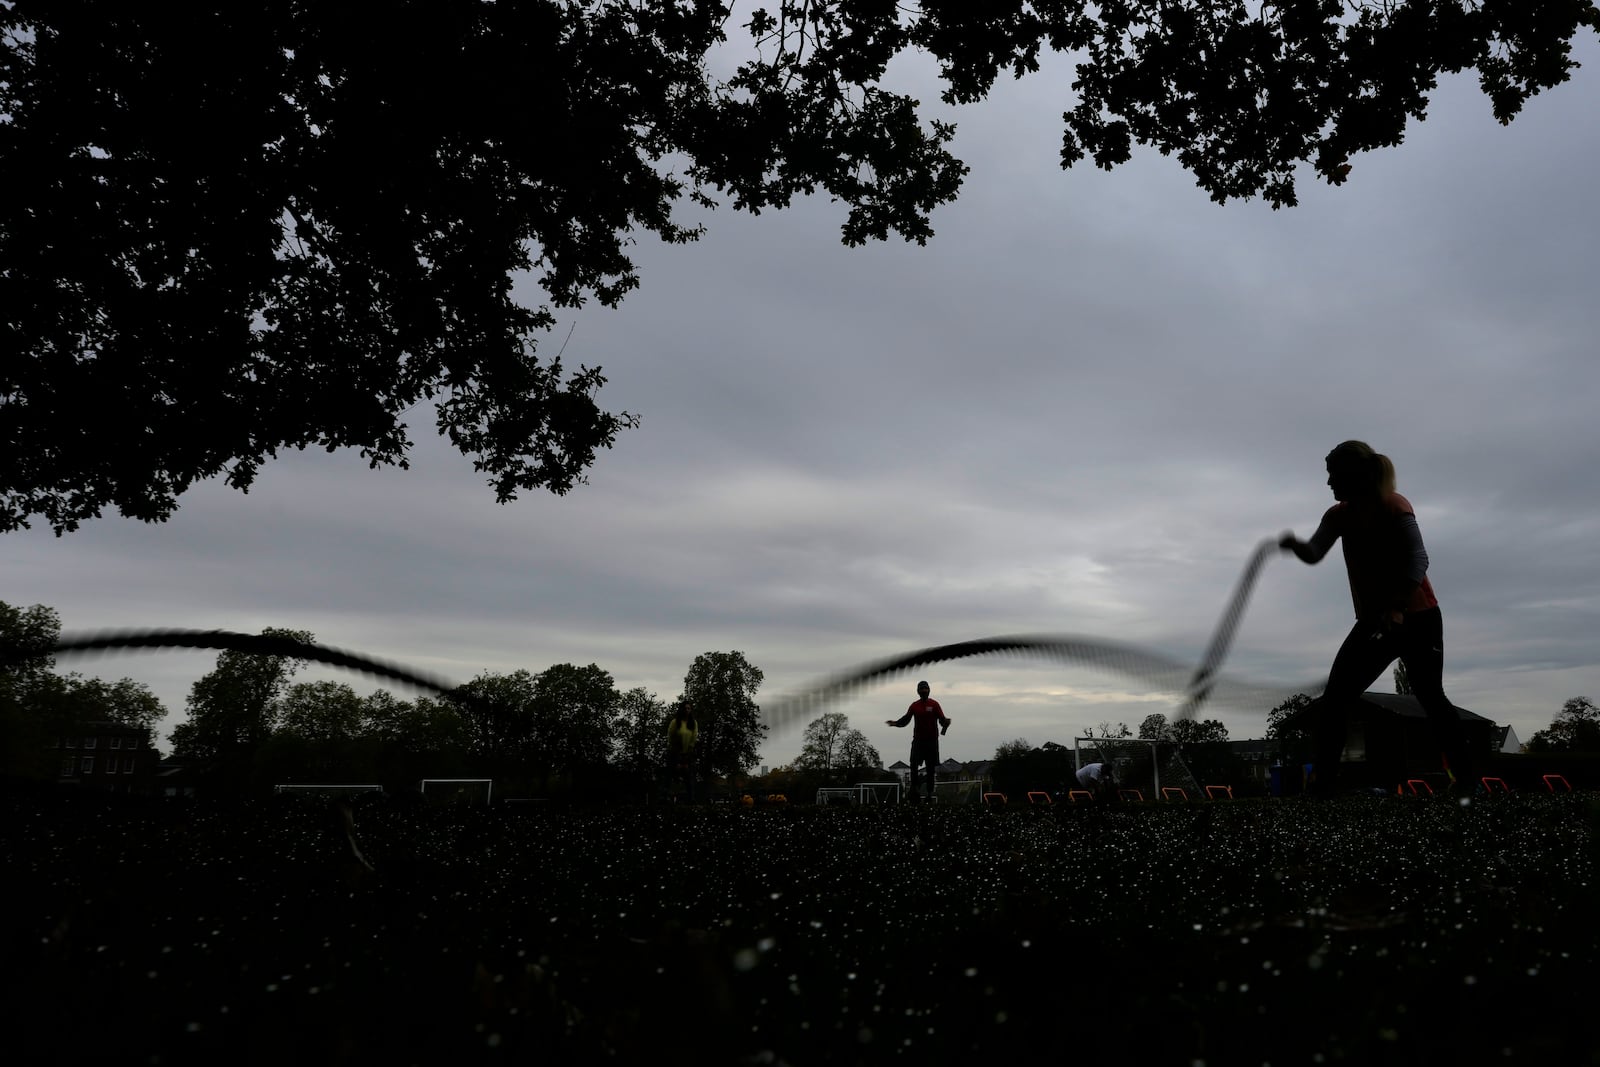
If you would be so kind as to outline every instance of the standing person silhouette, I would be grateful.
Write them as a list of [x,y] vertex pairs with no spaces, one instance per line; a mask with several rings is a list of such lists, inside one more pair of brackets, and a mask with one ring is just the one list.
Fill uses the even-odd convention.
[[939,739],[948,729],[951,721],[945,715],[939,703],[930,697],[929,682],[919,681],[917,688],[919,699],[911,704],[906,713],[898,720],[886,720],[886,725],[902,727],[915,720],[911,749],[910,791],[913,804],[919,799],[919,768],[922,762],[927,762],[927,800],[933,799],[936,772],[939,762]]
[[1321,561],[1336,540],[1341,540],[1357,622],[1336,654],[1324,694],[1305,709],[1312,728],[1315,766],[1313,793],[1329,795],[1337,785],[1346,717],[1352,705],[1397,657],[1404,666],[1413,692],[1427,716],[1455,789],[1471,788],[1474,769],[1458,713],[1442,688],[1443,646],[1442,614],[1427,574],[1429,561],[1411,503],[1396,491],[1393,462],[1362,441],[1344,441],[1326,456],[1327,483],[1336,500],[1308,542],[1286,531],[1278,544],[1309,565]]
[[351,888],[361,885],[375,870],[362,851],[356,837],[353,806],[349,797],[341,795],[335,798],[330,829],[333,834],[336,854],[340,857],[340,871],[344,882]]
[[692,707],[686,702],[680,702],[668,724],[667,753],[667,784],[669,796],[672,785],[675,781],[681,781],[685,803],[694,804],[695,760],[699,729]]

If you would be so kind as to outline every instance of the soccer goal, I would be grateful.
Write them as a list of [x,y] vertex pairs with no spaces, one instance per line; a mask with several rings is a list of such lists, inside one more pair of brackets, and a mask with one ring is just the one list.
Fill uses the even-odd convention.
[[898,803],[901,798],[902,788],[899,781],[863,783],[846,787],[820,787],[816,792],[815,802],[818,806],[837,805],[878,805]]
[[372,792],[383,793],[383,787],[377,784],[293,783],[285,783],[274,786],[276,794],[302,794],[331,795],[365,793]]
[[896,804],[901,800],[902,788],[900,781],[889,782],[868,782],[860,783],[855,787],[857,795],[856,803],[864,805]]
[[1203,788],[1182,758],[1179,746],[1169,741],[1143,738],[1078,737],[1074,739],[1074,772],[1091,763],[1099,762],[1111,764],[1118,786],[1138,789],[1152,798],[1173,799],[1172,790],[1176,788],[1194,796],[1204,795]]
[[934,796],[937,801],[943,804],[981,804],[984,788],[983,780],[972,780],[935,781]]
[[461,778],[421,779],[421,792],[424,801],[431,805],[488,805],[492,798],[492,779]]

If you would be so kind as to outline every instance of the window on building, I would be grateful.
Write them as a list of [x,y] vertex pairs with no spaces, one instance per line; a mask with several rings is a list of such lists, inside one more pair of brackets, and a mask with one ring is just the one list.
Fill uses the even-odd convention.
[[133,773],[135,768],[135,759],[130,756],[124,756],[122,763],[122,770],[124,774]]
[[83,742],[83,749],[95,749],[97,742],[97,738],[93,737],[86,737]]
[[94,762],[94,757],[90,756],[81,757],[80,770],[81,774],[89,774],[93,772]]
[[60,772],[61,776],[66,777],[72,776],[76,767],[76,759],[71,757],[63,759]]
[[119,737],[112,737],[109,741],[109,747],[112,749],[120,749],[122,744],[122,739]]
[[77,737],[66,737],[63,742],[63,746],[66,748],[77,748]]

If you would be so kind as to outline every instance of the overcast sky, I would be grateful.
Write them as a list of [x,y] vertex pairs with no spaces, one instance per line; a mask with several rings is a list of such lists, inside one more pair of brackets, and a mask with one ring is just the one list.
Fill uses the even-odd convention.
[[[210,482],[188,493],[174,519],[156,527],[110,515],[58,540],[45,528],[5,536],[3,600],[56,607],[69,634],[120,628],[308,629],[322,642],[465,682],[481,672],[593,663],[670,701],[696,654],[737,649],[765,672],[764,702],[867,660],[942,643],[1013,633],[1072,633],[1196,661],[1251,550],[1286,528],[1307,537],[1330,502],[1321,460],[1336,442],[1359,437],[1392,457],[1419,518],[1446,624],[1446,688],[1454,702],[1531,736],[1573,695],[1600,696],[1599,306],[1600,238],[1594,195],[1600,152],[1600,49],[1584,41],[1585,70],[1502,129],[1472,82],[1450,82],[1402,147],[1359,158],[1344,188],[1303,180],[1300,207],[1275,212],[1259,201],[1215,206],[1175,162],[1145,150],[1113,173],[1056,164],[1070,72],[1059,65],[959,111],[955,150],[973,168],[959,201],[935,214],[933,242],[845,249],[837,238],[843,210],[820,197],[756,218],[720,209],[698,245],[636,247],[644,284],[617,309],[566,313],[542,351],[552,356],[575,323],[564,361],[604,367],[603,405],[642,415],[574,493],[499,504],[466,459],[433,438],[431,409],[415,412],[413,469],[370,471],[356,454],[295,453],[266,468],[248,496]],[[1092,727],[1174,710],[1175,694],[1074,664],[1010,658],[957,660],[880,684],[838,706],[890,762],[907,757],[910,733],[889,728],[925,676],[954,722],[942,754],[980,760],[1011,738],[1067,743]],[[1268,562],[1236,639],[1227,671],[1286,689],[1323,677],[1352,615],[1338,554],[1312,569],[1286,556]],[[163,739],[215,653],[143,652],[62,659],[58,669],[146,681],[168,705]],[[1210,705],[1236,739],[1261,736],[1267,707]],[[801,749],[799,722],[768,738],[762,763],[788,763]],[[377,688],[367,676],[312,666],[301,675]],[[937,103],[916,63],[901,75]]]

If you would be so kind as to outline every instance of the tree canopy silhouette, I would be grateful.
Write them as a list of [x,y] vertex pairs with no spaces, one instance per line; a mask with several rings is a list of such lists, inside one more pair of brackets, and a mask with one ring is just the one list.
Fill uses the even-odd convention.
[[[1509,122],[1529,97],[1570,77],[1576,34],[1600,26],[1594,0],[1203,0],[781,1],[743,13],[717,0],[396,0],[378,9],[346,2],[195,5],[152,0],[12,0],[0,8],[0,293],[6,316],[0,374],[0,531],[44,519],[59,535],[110,507],[148,522],[168,518],[193,482],[218,475],[246,491],[264,463],[289,447],[355,448],[373,465],[406,465],[409,409],[431,401],[438,431],[472,459],[502,503],[529,489],[567,493],[637,415],[600,408],[601,369],[538,358],[535,343],[559,307],[618,302],[639,280],[625,249],[638,230],[680,243],[700,234],[673,215],[683,199],[758,213],[819,190],[843,205],[842,240],[928,239],[932,210],[956,197],[967,167],[949,151],[955,126],[928,118],[885,79],[890,61],[911,51],[936,59],[947,104],[981,101],[1001,75],[1026,76],[1048,51],[1067,53],[1074,67],[1060,162],[1114,168],[1140,144],[1177,157],[1215,201],[1254,196],[1292,206],[1299,167],[1340,184],[1359,153],[1399,143],[1443,73],[1475,70],[1496,118]],[[530,308],[512,297],[512,277],[531,270],[549,302]]]

